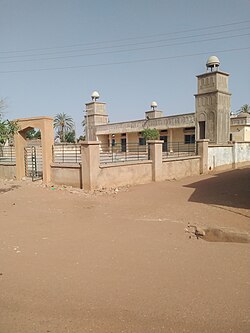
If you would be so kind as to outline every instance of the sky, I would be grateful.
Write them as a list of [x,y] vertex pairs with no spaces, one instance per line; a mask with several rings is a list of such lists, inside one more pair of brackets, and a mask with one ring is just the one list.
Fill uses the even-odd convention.
[[197,91],[196,75],[204,73],[206,69],[206,62],[209,56],[215,55],[221,60],[220,70],[230,73],[229,88],[232,94],[231,107],[232,111],[236,111],[244,104],[250,104],[250,0],[76,0],[0,0],[0,99],[5,98],[7,106],[5,117],[11,119],[39,116],[54,116],[59,113],[65,113],[74,119],[78,136],[82,134],[81,122],[85,111],[85,103],[91,102],[91,95],[94,90],[99,91],[101,103],[106,101],[110,122],[134,120],[144,118],[145,111],[149,110],[152,101],[156,101],[159,109],[166,115],[195,112],[194,95]]

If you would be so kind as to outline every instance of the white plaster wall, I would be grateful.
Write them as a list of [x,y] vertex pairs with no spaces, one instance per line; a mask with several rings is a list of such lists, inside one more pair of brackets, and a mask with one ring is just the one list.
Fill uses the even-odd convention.
[[210,171],[222,166],[227,165],[232,165],[234,161],[233,158],[233,146],[214,146],[210,147],[209,145],[208,150],[208,170],[210,170]]
[[246,164],[250,163],[250,142],[245,142],[239,143],[239,142],[234,145],[226,146],[209,146],[208,149],[208,170],[221,169],[223,168],[226,169],[233,167],[235,162],[235,165],[242,163]]
[[236,146],[236,158],[237,156],[236,162],[238,163],[247,162],[249,161],[250,163],[250,142],[246,143],[237,143]]

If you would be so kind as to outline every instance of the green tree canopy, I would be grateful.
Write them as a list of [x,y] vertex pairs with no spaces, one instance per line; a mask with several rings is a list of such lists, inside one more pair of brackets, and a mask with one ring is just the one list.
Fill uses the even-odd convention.
[[41,131],[39,130],[32,129],[26,132],[26,138],[31,140],[34,139],[41,139]]
[[245,113],[250,113],[250,105],[249,104],[245,104],[241,107],[240,112]]
[[66,133],[74,130],[74,122],[71,116],[66,115],[68,114],[63,113],[59,113],[55,116],[54,121],[54,128],[56,129],[59,136],[61,142],[65,142],[65,135]]
[[159,131],[155,128],[148,128],[142,131],[142,135],[145,140],[158,140],[160,136],[160,135]]
[[18,131],[19,127],[18,122],[16,121],[12,121],[6,120],[4,121],[0,121],[0,144],[4,144],[9,140],[13,140],[14,136],[14,134]]
[[17,121],[3,120],[3,110],[7,107],[4,99],[0,99],[0,144],[4,144],[9,140],[13,140],[14,135],[18,130],[19,128],[18,123]]
[[74,130],[72,131],[66,132],[65,135],[65,141],[68,143],[75,143],[76,139],[75,132]]

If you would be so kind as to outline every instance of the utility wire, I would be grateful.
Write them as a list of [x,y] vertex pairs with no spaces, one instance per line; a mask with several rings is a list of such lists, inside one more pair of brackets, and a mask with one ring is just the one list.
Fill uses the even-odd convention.
[[151,38],[162,36],[172,35],[177,34],[191,32],[205,30],[218,28],[222,27],[233,26],[242,24],[250,22],[250,20],[244,20],[246,21],[241,21],[224,24],[219,25],[209,26],[191,29],[181,30],[167,33],[150,35],[146,35],[138,37],[133,37],[121,39],[110,40],[87,43],[84,43],[74,44],[62,46],[53,47],[39,48],[35,48],[19,50],[7,51],[0,51],[0,53],[17,53],[33,51],[52,50],[64,48],[77,47],[79,46],[94,45],[112,43],[122,42],[124,41],[140,39]]
[[167,44],[137,48],[122,50],[107,51],[95,53],[82,54],[52,57],[43,58],[31,59],[16,60],[4,61],[0,61],[0,64],[5,63],[30,62],[33,61],[49,60],[53,60],[71,58],[79,57],[94,56],[103,54],[124,53],[124,52],[139,51],[143,50],[150,49],[162,48],[171,46],[182,45],[212,41],[224,39],[229,39],[238,37],[249,36],[250,34],[250,33],[245,33],[247,34],[241,34],[222,37],[212,38],[202,40],[188,41],[184,42]]
[[[26,57],[33,57],[49,55],[58,54],[68,53],[86,51],[98,50],[107,49],[119,48],[123,47],[132,46],[151,44],[153,44],[163,42],[173,41],[181,39],[185,39],[192,38],[216,35],[223,33],[234,32],[242,30],[250,29],[250,27],[243,27],[245,28],[236,29],[232,29],[225,31],[221,32],[217,32],[202,34],[188,36],[171,38],[158,40],[154,41],[150,41],[137,43],[133,43],[121,45],[111,46],[98,47],[94,48],[86,48],[82,50],[68,50],[63,52],[58,52],[34,54],[23,55],[5,56],[0,56],[0,60],[3,59]],[[170,46],[173,45],[180,45],[181,43],[177,44],[170,44]],[[68,57],[74,56],[78,56],[76,55],[72,55]],[[115,52],[122,52],[120,51],[112,51]],[[232,36],[226,37],[225,35],[225,38],[228,38]],[[60,56],[60,58],[61,58],[65,56]],[[97,55],[95,54],[89,54],[92,55]],[[110,52],[105,52],[108,53],[112,53]],[[236,36],[240,36],[242,35],[238,35]],[[223,37],[218,37],[221,38]],[[185,43],[184,41],[183,44]]]
[[94,64],[82,65],[68,66],[58,67],[42,68],[36,69],[16,70],[4,71],[0,71],[0,74],[14,73],[33,72],[45,71],[56,70],[75,69],[84,68],[98,67],[105,66],[117,65],[126,64],[139,63],[155,61],[164,60],[183,58],[195,56],[205,55],[209,53],[218,53],[233,52],[237,51],[250,50],[250,46],[248,47],[242,48],[238,48],[222,50],[210,51],[198,53],[180,55],[165,57],[153,58],[143,59],[128,61],[113,62],[105,63]]

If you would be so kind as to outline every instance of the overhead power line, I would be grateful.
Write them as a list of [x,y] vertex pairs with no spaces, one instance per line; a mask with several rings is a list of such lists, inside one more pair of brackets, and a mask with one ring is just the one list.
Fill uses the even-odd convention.
[[173,32],[164,33],[160,34],[146,35],[135,37],[131,37],[127,38],[110,40],[100,41],[88,43],[82,43],[74,44],[59,46],[40,48],[32,48],[20,50],[18,50],[0,51],[0,54],[13,53],[19,53],[33,51],[53,50],[58,49],[75,47],[93,45],[112,43],[124,42],[125,41],[141,39],[158,37],[161,36],[165,36],[184,33],[204,30],[213,29],[224,27],[233,26],[248,23],[250,22],[250,20],[246,20],[244,21],[240,21],[217,25],[202,27],[177,31]]
[[6,61],[0,61],[0,65],[2,63],[7,63],[28,62],[34,61],[49,60],[53,60],[62,59],[73,58],[78,57],[93,56],[104,54],[125,53],[123,52],[139,51],[149,49],[161,48],[166,47],[173,46],[190,44],[218,40],[225,39],[229,39],[238,37],[249,36],[250,32],[246,34],[232,35],[230,36],[213,38],[201,40],[183,42],[181,43],[177,43],[167,44],[155,46],[150,46],[138,48],[129,49],[121,50],[107,51],[95,53],[83,54],[74,55],[62,56],[52,57],[33,59],[14,60]]
[[[234,32],[243,30],[250,29],[250,26],[238,29],[232,29],[221,32],[216,32],[203,34],[191,35],[187,36],[164,39],[154,41],[150,41],[120,45],[91,48],[86,48],[82,50],[69,50],[62,52],[58,52],[34,54],[23,55],[5,56],[0,56],[0,60],[3,59],[17,58],[34,57],[44,56],[56,54],[60,54],[60,57],[48,58],[41,58],[41,60],[45,59],[47,60],[71,57],[85,56],[84,54],[76,55],[75,54],[67,56],[61,55],[64,53],[70,53],[74,52],[102,50],[109,49],[107,50],[118,48],[125,47],[142,45],[153,44],[164,42],[173,41],[183,39],[193,38],[200,37],[215,35]],[[137,50],[133,49],[126,50],[118,50],[102,52],[98,53],[86,54],[87,55],[95,55],[107,53],[117,53],[124,52],[132,50]],[[183,42],[165,45],[165,46],[169,46],[185,44],[199,42],[204,40],[199,40],[197,41],[193,41]],[[215,38],[214,39],[230,38],[235,37],[249,35],[247,34],[239,34],[237,35],[223,36]],[[154,45],[156,46],[151,46],[143,48],[136,48],[139,49],[143,49],[157,47],[163,47],[164,46]],[[16,60],[19,61],[33,61],[33,59],[29,60]],[[14,60],[9,60],[5,62],[17,62]],[[208,41],[212,39],[207,39]]]
[[66,66],[58,67],[42,68],[36,69],[16,70],[4,71],[0,71],[0,74],[15,73],[33,72],[46,71],[55,70],[76,69],[82,68],[99,67],[104,66],[119,65],[126,64],[139,63],[155,61],[166,60],[182,58],[204,55],[215,53],[235,52],[236,51],[250,50],[250,46],[248,47],[242,48],[238,48],[222,50],[217,50],[198,53],[188,54],[179,55],[166,57],[151,58],[128,61],[113,62],[105,63],[101,63],[84,65]]

